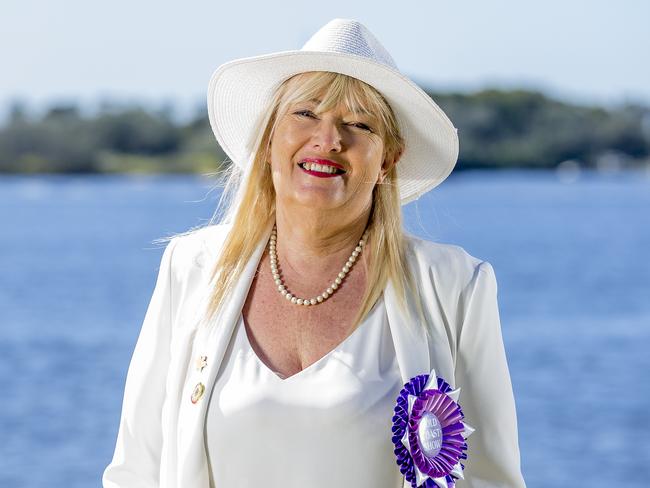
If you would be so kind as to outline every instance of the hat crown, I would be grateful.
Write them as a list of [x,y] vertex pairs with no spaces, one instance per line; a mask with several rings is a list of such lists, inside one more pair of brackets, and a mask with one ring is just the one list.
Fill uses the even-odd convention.
[[301,51],[326,52],[360,56],[398,70],[396,64],[388,52],[368,29],[358,21],[349,19],[335,19],[329,22],[313,35],[302,47]]

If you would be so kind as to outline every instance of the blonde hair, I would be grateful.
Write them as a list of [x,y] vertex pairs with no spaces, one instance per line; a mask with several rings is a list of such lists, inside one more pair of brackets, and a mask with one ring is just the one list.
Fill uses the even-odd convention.
[[[342,103],[348,110],[365,112],[376,119],[384,142],[385,158],[395,161],[403,151],[404,145],[394,113],[382,95],[369,85],[359,80],[342,74],[329,72],[309,72],[296,75],[282,83],[277,90],[266,113],[259,122],[256,138],[251,144],[254,149],[251,167],[244,171],[232,164],[220,205],[221,223],[232,224],[211,275],[213,285],[207,306],[206,318],[211,318],[236,284],[244,268],[262,239],[266,237],[275,220],[275,193],[268,161],[271,139],[278,121],[293,104],[320,98],[316,112],[328,111]],[[360,308],[354,319],[353,328],[357,326],[375,304],[389,280],[394,284],[401,306],[405,307],[405,293],[413,284],[406,260],[399,191],[396,182],[396,165],[391,164],[382,183],[378,183],[373,190],[373,200],[369,220],[367,283]]]

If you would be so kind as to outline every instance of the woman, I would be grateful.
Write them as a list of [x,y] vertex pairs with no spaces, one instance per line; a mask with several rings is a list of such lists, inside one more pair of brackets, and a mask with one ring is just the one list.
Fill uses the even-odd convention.
[[[340,486],[396,487],[429,486],[525,486],[520,472],[515,408],[500,329],[493,269],[458,247],[427,242],[403,234],[399,205],[414,199],[443,181],[455,165],[458,147],[455,129],[441,110],[416,85],[399,73],[388,53],[361,23],[339,18],[322,27],[301,50],[234,61],[219,68],[212,77],[208,96],[210,121],[218,141],[236,165],[229,187],[230,197],[223,222],[173,239],[164,252],[156,286],[129,368],[115,456],[103,475],[104,487],[155,487]],[[443,401],[455,415],[454,433],[437,410],[418,409],[428,397]],[[420,415],[417,429],[403,426]],[[444,450],[456,457],[441,461]]]

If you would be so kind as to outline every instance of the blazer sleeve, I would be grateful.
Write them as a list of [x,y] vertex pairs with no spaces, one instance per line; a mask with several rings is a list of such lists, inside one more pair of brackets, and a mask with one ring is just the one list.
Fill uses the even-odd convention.
[[497,299],[497,284],[492,266],[487,262],[481,262],[475,269],[472,280],[462,294],[461,301],[464,313],[459,334],[456,365],[456,386],[461,388],[459,402],[469,424],[477,430],[467,439],[468,447],[463,480],[458,480],[457,487],[486,488],[524,488],[525,483],[521,473],[516,412],[512,386],[502,337]]
[[167,370],[170,360],[170,349],[172,310],[172,271],[171,262],[176,239],[173,239],[167,246],[163,254],[155,287],[149,303],[130,363],[126,380],[117,440],[113,458],[103,473],[103,488],[154,488],[159,486],[159,478],[162,441],[162,406],[164,401]]

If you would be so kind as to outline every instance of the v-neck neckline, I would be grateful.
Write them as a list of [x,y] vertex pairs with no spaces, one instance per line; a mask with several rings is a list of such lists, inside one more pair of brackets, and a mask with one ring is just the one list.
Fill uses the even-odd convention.
[[283,383],[298,379],[309,374],[313,370],[317,368],[349,344],[360,333],[359,331],[368,326],[368,322],[372,322],[371,319],[380,303],[383,303],[383,294],[380,297],[357,327],[339,343],[317,360],[301,370],[291,375],[284,378],[274,371],[258,356],[251,343],[248,333],[248,329],[242,312],[240,313],[239,324],[243,329],[242,333],[244,334],[245,347],[249,350],[251,355],[261,368],[270,373],[274,378]]

